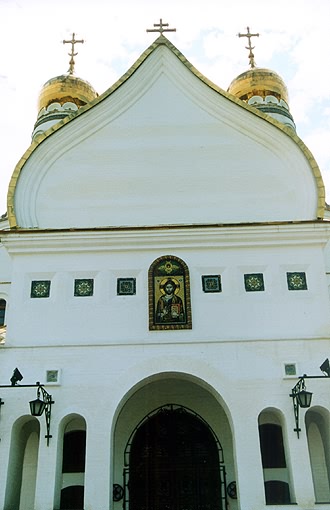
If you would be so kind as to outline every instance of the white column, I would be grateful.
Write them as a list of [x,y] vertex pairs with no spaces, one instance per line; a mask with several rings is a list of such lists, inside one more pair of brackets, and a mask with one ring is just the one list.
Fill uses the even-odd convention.
[[237,485],[239,502],[239,507],[243,510],[247,508],[264,508],[265,502],[263,472],[261,458],[259,437],[257,420],[255,416],[244,415],[238,410],[237,417],[232,416],[235,424],[235,430],[233,431],[236,457]]
[[289,431],[288,440],[290,447],[290,454],[291,472],[292,478],[296,501],[297,504],[303,507],[313,507],[315,504],[315,499],[312,475],[305,425],[301,410],[300,409],[301,421],[301,431],[298,438],[296,432],[292,431]]
[[54,504],[55,488],[56,478],[57,452],[57,444],[58,440],[57,427],[56,428],[52,422],[50,432],[53,436],[49,440],[49,446],[47,446],[45,418],[43,414],[40,418],[40,436],[38,462],[35,499],[35,505],[34,510],[54,510]]
[[110,506],[111,499],[110,484],[110,451],[111,433],[110,435],[111,422],[103,415],[101,409],[100,412],[88,420],[86,442],[85,484],[84,499],[84,510],[107,510]]

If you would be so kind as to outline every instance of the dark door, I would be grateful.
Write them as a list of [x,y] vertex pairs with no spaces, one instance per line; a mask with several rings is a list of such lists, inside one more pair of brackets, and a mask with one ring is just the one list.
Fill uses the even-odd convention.
[[214,436],[205,423],[183,408],[179,408],[171,410],[163,408],[144,422],[137,431],[133,439],[130,458],[129,481],[129,510],[218,510],[222,508],[221,501],[219,457],[217,445]]

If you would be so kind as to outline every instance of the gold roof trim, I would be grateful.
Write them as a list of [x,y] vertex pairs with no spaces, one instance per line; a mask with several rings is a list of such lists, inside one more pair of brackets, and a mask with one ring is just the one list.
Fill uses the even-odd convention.
[[247,104],[231,94],[225,91],[208,79],[193,66],[186,58],[164,35],[160,35],[140,56],[124,75],[107,90],[91,102],[80,108],[77,112],[63,119],[41,135],[38,139],[32,142],[30,146],[16,165],[10,181],[7,198],[7,209],[10,228],[14,229],[19,228],[15,214],[14,201],[15,191],[18,180],[23,167],[31,155],[43,141],[66,124],[95,106],[104,100],[120,87],[127,80],[131,77],[134,73],[157,47],[164,45],[198,78],[209,87],[213,90],[245,110],[275,126],[282,131],[294,141],[303,153],[310,165],[317,185],[318,193],[317,209],[316,214],[318,219],[323,219],[325,207],[325,188],[320,170],[311,152],[291,128],[284,125],[266,114]]

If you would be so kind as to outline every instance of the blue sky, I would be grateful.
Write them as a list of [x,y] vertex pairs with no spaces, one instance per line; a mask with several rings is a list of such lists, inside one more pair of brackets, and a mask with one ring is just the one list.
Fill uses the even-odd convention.
[[290,109],[297,126],[297,132],[312,152],[321,169],[327,192],[327,201],[330,202],[330,39],[330,0],[233,0],[226,2],[219,0],[88,0],[0,0],[0,89],[2,104],[0,119],[1,148],[0,155],[0,213],[5,212],[8,183],[16,164],[30,144],[33,126],[37,116],[37,102],[40,89],[47,80],[68,71],[68,47],[61,42],[75,32],[78,38],[86,40],[83,45],[77,45],[76,75],[90,82],[100,94],[115,82],[153,41],[158,35],[145,31],[161,19],[177,29],[177,33],[169,33],[168,37],[197,69],[223,89],[227,89],[232,79],[248,68],[248,52],[245,48],[247,40],[236,37],[239,32],[245,32],[247,26],[261,35],[253,41],[257,66],[271,68],[281,75],[289,89]]

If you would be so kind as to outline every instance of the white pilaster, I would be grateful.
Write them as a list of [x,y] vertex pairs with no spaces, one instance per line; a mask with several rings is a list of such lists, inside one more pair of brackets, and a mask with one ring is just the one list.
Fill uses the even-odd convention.
[[107,510],[110,505],[110,462],[111,458],[110,445],[110,422],[108,428],[104,424],[104,419],[103,410],[99,409],[99,413],[94,415],[88,422],[87,428],[86,447],[85,481],[84,504],[84,510]]

